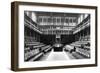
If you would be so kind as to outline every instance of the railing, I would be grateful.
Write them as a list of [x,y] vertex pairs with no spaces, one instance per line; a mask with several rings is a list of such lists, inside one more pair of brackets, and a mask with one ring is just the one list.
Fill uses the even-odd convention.
[[25,14],[24,15],[24,24],[29,27],[32,28],[34,29],[32,30],[39,31],[37,32],[42,33],[40,29],[38,24],[35,22],[29,17]]
[[73,32],[69,30],[46,30],[41,32],[43,32],[43,34],[72,34]]
[[24,13],[24,18],[30,22],[37,27],[39,25],[33,21],[30,17],[25,14]]
[[73,34],[77,33],[78,32],[82,29],[90,25],[90,16],[90,15],[86,17],[88,18],[86,18],[79,24],[74,28],[73,29]]

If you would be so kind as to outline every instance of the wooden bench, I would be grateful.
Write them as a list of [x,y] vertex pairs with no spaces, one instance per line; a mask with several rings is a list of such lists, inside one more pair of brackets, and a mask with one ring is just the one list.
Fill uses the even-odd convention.
[[36,46],[33,46],[33,49],[29,49],[29,47],[27,52],[25,52],[25,61],[34,61],[38,59],[40,57],[51,49],[51,46],[50,45],[44,46],[46,45],[40,45]]

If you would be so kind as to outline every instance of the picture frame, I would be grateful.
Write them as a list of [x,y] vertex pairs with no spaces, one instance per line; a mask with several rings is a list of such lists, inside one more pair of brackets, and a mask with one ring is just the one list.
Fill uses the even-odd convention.
[[[62,4],[44,3],[28,2],[24,2],[16,1],[11,3],[11,70],[16,71],[22,71],[35,70],[39,70],[54,69],[67,68],[92,67],[97,66],[97,6],[92,6],[78,5]],[[29,30],[24,26],[28,26],[33,29],[33,25],[32,26],[26,25],[28,24],[34,24],[36,28],[37,26],[39,29],[40,25],[36,25],[40,23],[39,21],[37,24],[38,19],[35,19],[34,21],[34,18],[39,18],[39,16],[42,16],[43,19],[43,15],[50,15],[50,13],[52,17],[57,15],[58,18],[61,14],[61,23],[59,19],[58,20],[58,21],[54,19],[52,26],[54,26],[53,24],[59,24],[59,27],[55,27],[55,29],[59,30],[61,29],[60,24],[66,25],[66,28],[62,28],[68,31],[69,31],[70,27],[69,26],[72,21],[73,21],[73,29],[70,30],[74,30],[72,34],[74,38],[68,37],[67,39],[70,39],[69,41],[73,41],[68,45],[72,45],[72,42],[74,43],[74,50],[69,51],[68,48],[68,46],[65,47],[65,45],[63,46],[64,52],[66,52],[74,56],[77,54],[76,52],[79,54],[83,54],[82,56],[84,55],[84,59],[80,59],[83,58],[80,56],[76,57],[77,59],[68,60],[54,61],[46,61],[36,60],[35,62],[34,56],[31,62],[30,59],[30,54],[28,55],[26,55],[26,51],[31,52],[33,49],[38,49],[38,51],[33,51],[32,54],[32,55],[37,52],[39,51],[39,52],[39,54],[42,52],[42,56],[46,53],[46,49],[44,50],[40,49],[41,48],[33,45],[31,47],[26,45],[27,41],[26,37],[27,35],[34,36],[35,34],[35,33],[30,33],[32,30],[27,31]],[[51,46],[50,42],[48,43],[46,38],[52,38],[54,37],[50,36],[52,33],[48,32],[41,34],[42,37],[40,38],[43,42],[42,45],[45,45],[45,43],[47,48],[47,44],[50,44],[49,47]],[[32,41],[32,43],[27,42],[30,46],[34,41],[33,42],[34,38],[38,44],[37,40],[41,42],[39,39],[38,34],[36,33],[36,37],[35,38],[31,37],[30,36],[28,40]],[[63,37],[62,39],[65,38],[64,40],[63,39],[64,44],[67,43],[69,42],[64,41],[66,39],[64,36],[60,36],[59,34],[60,32],[53,33],[54,34],[56,34],[56,38]],[[82,40],[86,42],[89,41],[89,43],[83,44],[83,42],[80,46],[76,47],[76,42],[81,43],[82,41]],[[73,18],[77,19],[75,20],[69,20],[69,23],[67,20],[67,17],[71,19]],[[32,13],[36,13],[36,15],[33,14],[33,22],[31,19]],[[67,34],[70,35],[71,32],[64,32]],[[80,50],[77,50],[77,48],[81,48],[81,52],[78,52]],[[40,33],[42,32],[39,32],[43,29],[41,29],[35,32],[37,32]],[[74,22],[76,23],[77,20],[77,24],[77,25],[74,26]],[[48,36],[43,37],[43,35],[47,34],[46,35],[48,34]],[[84,31],[80,32],[78,32],[82,30],[80,29],[84,29]],[[55,41],[59,42],[59,38]],[[86,22],[87,22],[86,25],[82,26]],[[88,49],[84,46],[88,46],[89,49]],[[56,48],[54,47],[56,46],[52,45],[53,47],[51,48]],[[88,16],[86,20],[85,17],[85,16]],[[66,19],[62,19],[64,16]],[[55,58],[57,59],[56,57],[60,57],[57,55]],[[87,33],[85,32],[89,32],[90,33],[85,34]],[[83,14],[83,18],[81,17]],[[57,23],[53,23],[56,21]],[[37,46],[41,46],[40,44]],[[81,24],[78,25],[78,23],[79,23]],[[29,14],[30,18],[28,16]],[[84,28],[87,27],[87,29]],[[79,33],[78,34],[78,35],[75,34]],[[29,39],[32,38],[32,40]],[[85,52],[85,56],[84,53],[84,51]],[[84,17],[84,22],[83,20]],[[46,26],[45,23],[44,25]],[[42,28],[45,26],[41,27]],[[81,37],[78,36],[80,35]],[[38,48],[33,48],[36,47]],[[79,22],[78,20],[79,18]],[[67,26],[67,22],[68,24]],[[85,36],[86,34],[87,36]],[[54,44],[54,42],[52,43]],[[40,51],[41,50],[42,50],[41,52]],[[27,21],[28,20],[30,21]],[[63,21],[64,20],[66,21]],[[51,24],[51,21],[50,22]],[[68,27],[68,30],[67,29]],[[66,48],[67,47],[67,50]],[[28,49],[25,49],[26,48]],[[31,48],[31,51],[30,50]],[[85,48],[85,51],[84,50]],[[50,51],[51,53],[51,50]]]

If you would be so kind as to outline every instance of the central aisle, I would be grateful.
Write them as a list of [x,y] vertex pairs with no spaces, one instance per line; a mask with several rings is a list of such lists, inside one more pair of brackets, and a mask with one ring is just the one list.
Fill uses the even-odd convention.
[[61,61],[62,59],[62,61],[66,60],[70,60],[70,58],[64,51],[62,52],[55,52],[52,50],[51,52],[47,54],[42,57],[42,61]]

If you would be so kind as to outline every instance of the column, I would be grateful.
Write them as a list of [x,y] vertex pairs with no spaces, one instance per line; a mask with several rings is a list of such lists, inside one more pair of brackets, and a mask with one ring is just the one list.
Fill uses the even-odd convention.
[[64,13],[64,25],[66,25],[66,17],[65,19],[66,15]]
[[78,18],[78,24],[80,24],[81,20],[81,14]]
[[51,24],[53,24],[53,17],[51,12]]
[[32,12],[29,12],[29,17],[32,18]]
[[43,26],[43,16],[41,19],[41,23]]
[[83,29],[83,42],[85,38],[85,34],[84,33],[85,31]]
[[61,17],[59,17],[60,21],[59,22],[61,26]]
[[55,23],[57,26],[57,18],[55,16]]
[[73,17],[72,19],[72,27],[73,25]]
[[47,17],[45,17],[45,24],[48,25],[47,22]]
[[68,35],[69,33],[69,28],[70,18],[68,16]]

